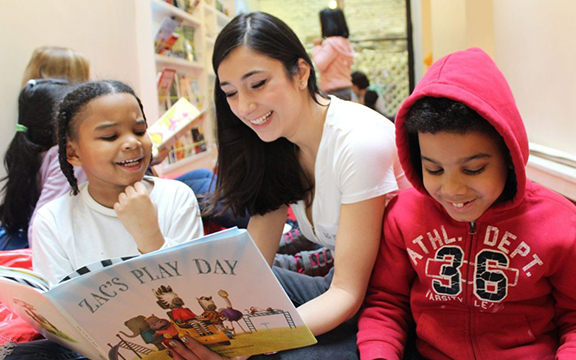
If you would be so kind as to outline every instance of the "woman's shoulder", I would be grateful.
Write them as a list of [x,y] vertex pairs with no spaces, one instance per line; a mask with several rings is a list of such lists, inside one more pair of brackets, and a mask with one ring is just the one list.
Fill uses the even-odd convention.
[[382,136],[385,134],[386,137],[393,136],[394,132],[394,125],[389,120],[379,113],[361,104],[350,101],[341,100],[331,95],[331,102],[326,121],[326,127],[336,129],[341,135],[354,136]]

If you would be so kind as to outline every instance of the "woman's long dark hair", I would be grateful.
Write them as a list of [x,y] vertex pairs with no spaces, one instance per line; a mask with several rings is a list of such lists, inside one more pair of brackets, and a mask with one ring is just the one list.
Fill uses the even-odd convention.
[[60,103],[57,110],[58,131],[59,161],[61,169],[68,181],[72,189],[73,194],[77,195],[79,191],[77,180],[74,174],[73,166],[68,162],[66,151],[67,140],[75,140],[77,135],[78,121],[75,117],[79,112],[81,112],[90,101],[98,97],[110,94],[122,93],[126,93],[134,96],[141,110],[144,120],[146,120],[142,103],[131,87],[119,81],[113,80],[101,80],[82,83],[74,87],[64,98]]
[[27,232],[30,219],[41,192],[39,184],[38,172],[42,163],[42,153],[56,144],[54,113],[55,106],[67,90],[69,84],[66,80],[46,79],[29,80],[20,93],[18,103],[18,124],[25,127],[16,132],[6,152],[4,159],[4,164],[7,174],[1,181],[7,181],[3,188],[4,198],[3,202],[0,206],[0,221],[8,233],[13,235],[20,231]]
[[[215,78],[215,99],[217,123],[218,149],[218,178],[215,191],[208,201],[208,212],[213,211],[217,202],[224,206],[224,211],[231,208],[234,214],[241,215],[246,211],[251,215],[261,215],[302,199],[308,199],[313,186],[313,180],[306,175],[299,161],[299,148],[283,137],[272,142],[263,142],[255,132],[234,115],[220,86],[218,77]],[[310,97],[317,102],[316,96],[320,94],[311,60],[295,33],[281,20],[267,13],[255,12],[237,16],[221,31],[216,40],[212,61],[216,74],[222,61],[236,48],[243,46],[283,63],[287,76],[292,77],[298,73],[298,62],[301,58],[310,65],[310,74],[307,86]]]

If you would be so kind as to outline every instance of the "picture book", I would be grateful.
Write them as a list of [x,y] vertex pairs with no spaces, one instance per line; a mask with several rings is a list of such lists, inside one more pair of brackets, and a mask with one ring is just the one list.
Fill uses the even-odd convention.
[[30,271],[5,267],[0,270],[0,300],[47,338],[65,346],[91,359],[121,359],[168,360],[172,358],[166,353],[168,341],[187,335],[225,357],[242,356],[285,350],[314,344],[316,340],[301,318],[247,232],[236,228],[231,228],[184,244],[131,258],[113,261],[103,261],[78,270],[66,280],[47,290],[41,276]]
[[188,127],[192,126],[195,120],[200,118],[203,113],[201,112],[185,98],[181,98],[162,115],[160,119],[153,123],[148,129],[148,133],[151,138],[153,145],[153,152],[156,153],[160,150],[168,147],[173,144],[173,143],[179,135],[185,132]]

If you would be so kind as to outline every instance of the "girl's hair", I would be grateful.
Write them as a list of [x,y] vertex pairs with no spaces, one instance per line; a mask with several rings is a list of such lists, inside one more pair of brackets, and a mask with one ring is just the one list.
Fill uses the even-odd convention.
[[92,100],[98,97],[111,94],[126,93],[130,94],[135,97],[145,120],[143,105],[131,87],[121,82],[113,80],[102,80],[82,83],[74,87],[64,98],[60,103],[57,110],[58,132],[59,158],[60,166],[70,185],[74,196],[78,194],[78,187],[77,180],[74,174],[73,167],[68,161],[66,151],[67,141],[76,139],[79,126],[79,119],[78,115],[85,109],[87,104]]
[[[216,204],[220,203],[225,211],[230,208],[235,215],[243,215],[247,210],[249,214],[264,214],[286,204],[308,198],[314,182],[304,172],[298,158],[299,148],[284,137],[267,143],[258,138],[256,133],[234,115],[220,86],[218,75],[215,82],[215,99],[217,122],[218,150],[218,164],[219,172],[215,192],[208,202],[208,212],[214,211]],[[295,34],[284,22],[274,16],[260,12],[237,15],[220,33],[216,39],[212,61],[216,74],[221,63],[235,49],[242,46],[279,61],[284,65],[286,75],[290,78],[298,73],[298,62],[301,58],[309,65],[310,73],[307,86],[310,97],[317,102],[316,95],[324,96],[318,88],[312,62],[304,47]]]
[[20,92],[18,107],[18,129],[7,149],[4,159],[4,164],[7,174],[1,181],[7,181],[3,188],[4,196],[3,202],[0,206],[0,220],[8,233],[15,234],[20,230],[27,232],[30,219],[41,192],[38,182],[38,172],[42,163],[41,153],[47,150],[56,144],[54,112],[57,103],[62,97],[68,88],[69,83],[63,80],[49,79],[29,80]]
[[46,46],[35,49],[29,62],[24,72],[22,83],[23,87],[29,79],[50,78],[56,78],[65,79],[74,82],[81,82],[88,81],[89,77],[89,61],[83,55],[68,48],[60,47],[51,47]]
[[325,38],[336,36],[347,38],[349,37],[349,32],[348,28],[343,11],[340,8],[332,9],[327,8],[322,10],[319,14],[320,18],[322,37]]

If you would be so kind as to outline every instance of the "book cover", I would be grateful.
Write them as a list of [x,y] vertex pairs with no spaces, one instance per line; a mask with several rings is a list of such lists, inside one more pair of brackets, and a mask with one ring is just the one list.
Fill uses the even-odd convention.
[[220,354],[229,357],[264,353],[311,345],[316,341],[276,279],[271,270],[246,231],[233,228],[174,247],[143,255],[74,277],[46,291],[39,290],[25,280],[14,281],[21,274],[17,271],[0,276],[0,280],[3,290],[0,294],[0,300],[48,338],[72,349],[92,359],[171,359],[166,352],[165,341],[186,334]]
[[153,123],[148,129],[148,133],[151,138],[153,145],[153,151],[156,152],[161,148],[167,147],[172,144],[172,140],[176,140],[177,134],[186,130],[184,129],[203,114],[197,108],[184,98],[181,98],[162,115],[160,119]]

